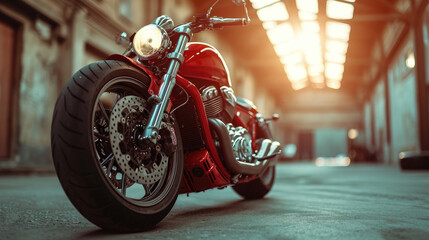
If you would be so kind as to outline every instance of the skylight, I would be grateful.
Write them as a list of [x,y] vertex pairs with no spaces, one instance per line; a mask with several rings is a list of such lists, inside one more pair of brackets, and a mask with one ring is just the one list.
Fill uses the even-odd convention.
[[328,0],[327,3],[327,9],[326,13],[329,18],[338,19],[352,19],[353,15],[354,7],[352,4],[347,3],[333,0]]
[[289,17],[285,4],[282,2],[278,2],[276,3],[260,9],[256,12],[260,20],[264,22],[267,21],[284,21],[288,19]]
[[274,3],[282,1],[280,0],[255,0],[250,2],[252,2],[252,5],[255,10],[256,9],[260,9],[273,4]]
[[294,32],[291,24],[289,23],[282,23],[268,30],[267,31],[268,36],[272,44],[276,44],[286,42],[294,38]]
[[327,37],[334,39],[337,39],[341,40],[348,41],[351,28],[350,25],[343,23],[331,21],[328,21],[326,24],[326,33]]
[[[298,90],[310,86],[318,88],[326,86],[330,88],[337,89],[341,88],[341,81],[343,77],[349,38],[351,29],[350,25],[336,20],[347,20],[353,18],[354,4],[355,0],[326,0],[326,14],[328,20],[325,26],[321,27],[318,20],[318,16],[324,16],[325,13],[320,13],[320,8],[318,0],[296,0],[297,14],[290,15],[283,0],[250,0],[253,7],[257,10],[257,14],[267,32],[268,37],[273,45],[275,51],[284,67],[285,71],[293,89]],[[325,38],[321,39],[321,28],[323,31]]]
[[318,0],[297,0],[296,3],[298,10],[306,12],[315,13],[315,14],[318,13]]

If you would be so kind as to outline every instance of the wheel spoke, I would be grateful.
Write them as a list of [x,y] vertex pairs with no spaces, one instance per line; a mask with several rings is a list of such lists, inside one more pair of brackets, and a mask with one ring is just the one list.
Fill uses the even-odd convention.
[[124,196],[126,196],[127,181],[127,177],[125,173],[122,173],[121,188],[122,186],[121,191]]
[[98,104],[99,107],[101,111],[103,116],[108,123],[109,121],[109,116],[108,116],[103,104],[102,105],[101,99],[99,99]]
[[114,161],[110,161],[110,162],[107,169],[107,174],[110,178],[112,169],[114,162]]
[[94,136],[98,138],[99,139],[109,139],[109,136],[103,135],[99,133],[94,131]]
[[115,106],[117,102],[121,97],[121,96],[118,92],[115,97],[115,99],[113,103],[113,106]]
[[151,195],[151,189],[153,185],[147,184],[143,184],[143,185],[145,192],[145,197]]
[[102,166],[106,165],[109,161],[111,161],[114,162],[112,161],[114,156],[113,157],[113,153],[110,153],[101,163]]

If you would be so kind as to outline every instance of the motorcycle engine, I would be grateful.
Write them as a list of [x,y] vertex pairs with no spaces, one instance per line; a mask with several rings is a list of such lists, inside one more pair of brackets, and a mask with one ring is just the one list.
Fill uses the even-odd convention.
[[[218,90],[215,86],[204,86],[201,91],[201,96],[208,119],[209,118],[217,118],[224,122],[230,122],[232,120],[236,110],[235,109],[236,99],[231,88],[227,87],[222,87]],[[251,137],[249,133],[246,128],[240,127],[235,127],[230,123],[228,123],[226,126],[228,130],[235,157],[237,161],[248,162],[252,162],[252,144]]]
[[216,118],[220,119],[225,122],[230,122],[233,118],[235,114],[235,109],[236,99],[233,93],[233,90],[229,87],[224,86],[219,88],[219,90],[214,86],[208,86],[202,88],[201,92],[201,96],[208,119],[209,118]]
[[236,160],[244,162],[251,162],[252,160],[252,142],[251,137],[249,133],[246,128],[240,127],[235,127],[230,123],[229,122],[226,126],[228,130],[231,140],[234,153]]
[[208,117],[215,117],[219,115],[222,111],[223,109],[223,105],[222,96],[219,94],[217,89],[213,86],[211,86],[204,88],[201,92],[201,96],[207,116]]

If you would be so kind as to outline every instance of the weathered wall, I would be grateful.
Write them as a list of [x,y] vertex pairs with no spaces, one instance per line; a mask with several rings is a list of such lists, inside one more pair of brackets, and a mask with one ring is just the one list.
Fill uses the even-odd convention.
[[391,118],[392,150],[391,149],[393,162],[397,162],[399,152],[404,151],[410,151],[419,149],[417,113],[416,78],[414,69],[410,69],[405,66],[405,62],[406,56],[409,51],[414,51],[412,37],[410,35],[396,56],[393,62],[389,67],[389,83],[391,106]]
[[47,36],[44,37],[39,30],[33,28],[31,23],[24,23],[23,40],[22,77],[20,86],[19,121],[19,141],[20,145],[19,156],[21,165],[25,165],[36,166],[45,163],[50,153],[49,147],[50,143],[50,128],[53,110],[57,95],[57,89],[56,85],[60,80],[60,72],[61,65],[57,64],[58,55],[60,54],[59,43]]
[[389,159],[389,145],[387,141],[387,136],[386,107],[385,84],[383,80],[379,81],[374,90],[373,97],[371,103],[373,105],[374,123],[373,135],[374,141],[371,145],[371,150],[376,152],[377,156],[377,160],[380,161],[387,162]]
[[[379,79],[375,79],[374,90],[363,106],[364,111],[366,139],[368,148],[373,147],[377,154],[377,157],[387,163],[398,164],[398,154],[403,151],[410,151],[419,150],[419,119],[418,110],[419,102],[417,101],[416,72],[415,66],[406,66],[406,59],[410,53],[415,53],[414,38],[414,34],[413,29],[410,29],[397,47],[394,48],[395,44],[399,41],[402,31],[409,30],[404,28],[404,23],[399,21],[388,23],[379,40],[382,44],[382,57],[386,58],[389,53],[394,53],[392,59],[387,59],[387,71],[381,74]],[[411,6],[410,1],[402,0],[397,2],[396,6],[399,12],[405,12],[410,11]],[[423,32],[424,32],[424,42],[426,46],[426,55],[428,56],[429,37],[427,32],[428,22],[425,20]],[[374,59],[380,48],[374,45]],[[428,62],[426,59],[426,73],[429,68]],[[390,133],[387,126],[388,120],[390,123]],[[390,111],[386,111],[387,103],[390,107]],[[386,137],[390,134],[390,143]],[[429,9],[425,10],[429,13]]]
[[[13,121],[17,122],[16,129],[10,137],[16,147],[10,158],[0,161],[0,167],[11,167],[15,166],[32,167],[51,167],[50,140],[50,129],[53,109],[59,92],[72,73],[88,63],[102,58],[111,53],[123,51],[123,47],[117,46],[114,41],[114,36],[122,31],[132,32],[142,25],[145,16],[142,12],[144,2],[135,0],[130,0],[132,19],[121,15],[119,3],[128,1],[105,1],[98,3],[91,1],[84,1],[77,6],[75,2],[44,0],[23,0],[20,6],[12,2],[0,3],[1,14],[19,23],[21,27],[18,29],[17,42],[20,47],[16,49],[16,54],[20,61],[16,69],[19,73],[19,81],[16,85],[18,97],[16,103],[12,103],[17,113]],[[91,52],[87,49],[96,50]]]

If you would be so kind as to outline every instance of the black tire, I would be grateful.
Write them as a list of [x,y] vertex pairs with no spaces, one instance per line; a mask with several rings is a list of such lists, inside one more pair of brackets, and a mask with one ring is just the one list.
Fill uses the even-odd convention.
[[273,186],[275,178],[275,166],[271,166],[273,167],[270,167],[258,178],[249,182],[241,184],[238,184],[232,187],[234,191],[245,199],[251,200],[256,199],[260,199],[267,195],[269,193]]
[[[114,105],[121,96],[137,96],[143,99],[148,99],[149,76],[131,66],[119,61],[108,60],[93,63],[79,70],[66,84],[57,101],[54,111],[51,133],[51,143],[53,160],[59,180],[67,196],[80,213],[93,223],[104,229],[112,231],[129,232],[143,231],[151,228],[163,219],[169,212],[176,201],[183,170],[183,152],[179,129],[172,118],[171,122],[176,134],[177,147],[168,154],[169,159],[161,178],[157,182],[147,186],[143,184],[141,190],[126,174],[122,173],[122,168],[118,167],[110,145],[110,140],[102,139],[111,134],[104,135],[100,132],[106,124],[100,127],[103,117],[107,122],[109,118],[107,114],[101,115],[104,108],[104,102],[98,105],[101,98],[100,92],[104,91],[116,94]],[[133,199],[125,191],[134,186],[138,187],[144,196]],[[121,173],[121,187],[116,179]],[[109,160],[108,167],[101,164]],[[112,152],[107,156],[109,147]],[[100,128],[96,133],[95,126]],[[150,164],[149,169],[152,165],[155,169],[155,164]]]

